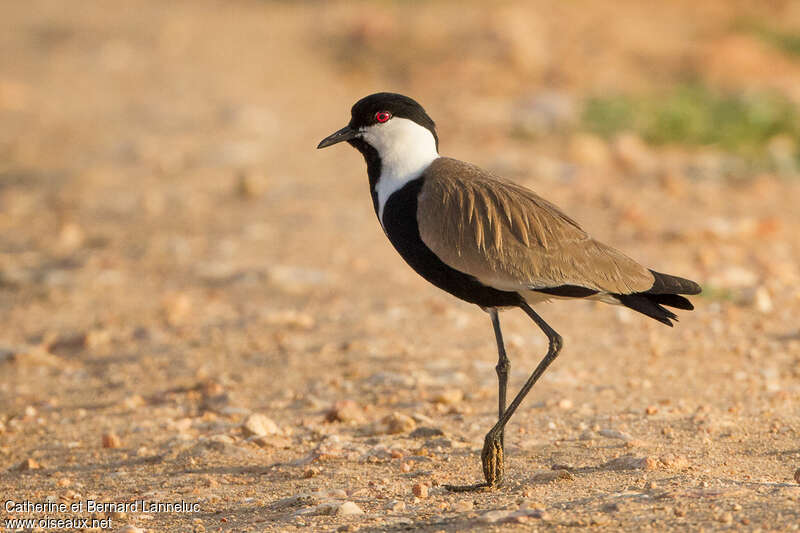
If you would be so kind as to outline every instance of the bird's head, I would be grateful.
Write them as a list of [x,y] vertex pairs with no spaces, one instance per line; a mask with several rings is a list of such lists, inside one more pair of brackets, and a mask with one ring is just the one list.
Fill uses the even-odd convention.
[[415,154],[438,154],[438,140],[434,122],[419,103],[409,97],[394,93],[376,93],[363,98],[354,104],[351,110],[351,119],[348,125],[325,138],[319,144],[317,148],[324,148],[345,141],[358,149],[363,153],[371,148],[385,161],[398,157],[403,158],[411,157]]

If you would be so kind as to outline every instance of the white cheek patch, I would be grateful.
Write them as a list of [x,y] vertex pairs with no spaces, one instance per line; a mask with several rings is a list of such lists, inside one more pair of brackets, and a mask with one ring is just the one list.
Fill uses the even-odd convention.
[[362,138],[378,151],[381,161],[381,175],[375,187],[378,200],[378,214],[381,225],[385,202],[391,194],[400,189],[409,182],[419,177],[434,160],[439,157],[434,136],[428,129],[408,119],[395,117],[385,123],[372,125],[361,130]]

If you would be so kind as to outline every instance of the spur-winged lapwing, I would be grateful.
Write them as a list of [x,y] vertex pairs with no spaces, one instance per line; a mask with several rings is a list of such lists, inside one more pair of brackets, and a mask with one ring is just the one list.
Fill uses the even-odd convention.
[[[593,299],[629,307],[671,327],[676,315],[663,306],[691,310],[694,306],[680,294],[697,295],[702,289],[693,281],[649,270],[622,253],[590,237],[578,224],[554,205],[525,188],[495,176],[471,164],[439,155],[435,124],[422,107],[411,98],[395,93],[377,93],[361,99],[352,107],[350,123],[318,144],[321,149],[346,140],[365,157],[374,209],[387,237],[406,262],[420,275],[439,288],[463,300],[477,305],[490,314],[498,349],[499,419],[486,436],[481,458],[486,482],[474,485],[448,487],[454,491],[496,487],[502,481],[504,472],[503,429],[535,382],[558,355],[563,340],[530,306],[554,298]],[[498,316],[498,308],[520,307],[549,338],[548,352],[506,409],[506,390],[509,368]]]

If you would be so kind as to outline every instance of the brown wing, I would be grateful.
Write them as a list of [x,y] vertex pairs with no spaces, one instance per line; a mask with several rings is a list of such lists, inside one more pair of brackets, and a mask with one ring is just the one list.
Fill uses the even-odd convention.
[[626,294],[648,290],[655,283],[651,272],[620,252],[589,237],[577,223],[564,214],[555,206],[523,187],[494,177],[477,167],[449,158],[439,158],[425,171],[425,180],[418,199],[418,222],[422,240],[443,262],[455,269],[473,276],[485,284],[503,290],[520,290],[575,285],[603,292]]

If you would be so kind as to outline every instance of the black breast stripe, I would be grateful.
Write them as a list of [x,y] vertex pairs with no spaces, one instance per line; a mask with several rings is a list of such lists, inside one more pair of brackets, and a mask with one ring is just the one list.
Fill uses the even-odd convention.
[[379,155],[376,149],[360,138],[356,138],[348,141],[349,144],[357,149],[363,156],[367,165],[367,169],[369,180],[370,193],[372,198],[374,209],[377,217],[379,212],[378,199],[375,187],[380,177],[382,167],[382,163]]
[[402,257],[418,274],[437,287],[463,300],[484,307],[518,306],[522,298],[515,292],[501,291],[484,285],[475,278],[448,266],[425,245],[420,236],[417,218],[418,196],[425,178],[423,176],[406,184],[403,188],[393,193],[386,201],[383,212],[383,226],[390,241]]

